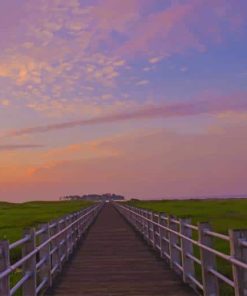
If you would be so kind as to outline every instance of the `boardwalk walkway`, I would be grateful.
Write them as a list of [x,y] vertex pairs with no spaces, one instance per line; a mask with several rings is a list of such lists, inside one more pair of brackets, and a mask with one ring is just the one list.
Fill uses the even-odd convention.
[[184,285],[172,271],[165,265],[163,261],[156,256],[133,229],[116,210],[111,204],[105,206],[77,252],[65,268],[54,287],[45,295],[58,295],[71,296],[78,295],[101,296],[127,296],[125,295],[145,296],[154,295],[158,296],[165,295],[181,296],[194,295],[191,289]]

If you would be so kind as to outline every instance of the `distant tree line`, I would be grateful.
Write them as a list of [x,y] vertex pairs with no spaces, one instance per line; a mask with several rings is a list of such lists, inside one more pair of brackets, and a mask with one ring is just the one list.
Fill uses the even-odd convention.
[[82,200],[99,201],[111,201],[124,200],[125,198],[125,197],[120,195],[108,193],[104,194],[100,194],[102,195],[96,194],[90,194],[79,196],[81,195],[69,195],[61,197],[60,196],[60,200]]

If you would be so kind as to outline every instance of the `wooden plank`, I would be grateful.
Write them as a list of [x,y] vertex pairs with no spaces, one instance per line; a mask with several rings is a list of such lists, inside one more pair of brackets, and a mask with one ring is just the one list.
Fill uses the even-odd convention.
[[195,295],[191,288],[184,284],[162,259],[158,258],[148,245],[144,243],[142,236],[137,234],[127,221],[108,203],[101,212],[92,228],[91,228],[76,254],[66,266],[53,289],[48,291],[46,295],[70,295],[107,296],[111,295],[118,296],[130,295],[141,296],[162,296],[160,295],[179,296]]

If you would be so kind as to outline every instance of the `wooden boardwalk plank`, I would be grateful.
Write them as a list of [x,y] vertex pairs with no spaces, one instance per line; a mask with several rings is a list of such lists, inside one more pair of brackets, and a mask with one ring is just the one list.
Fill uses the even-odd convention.
[[54,287],[45,295],[62,295],[70,296],[79,295],[102,296],[118,296],[122,295],[149,296],[153,295],[180,296],[195,295],[193,291],[181,282],[180,280],[152,250],[145,244],[141,238],[116,210],[112,205],[107,204],[102,211],[75,255],[65,268]]

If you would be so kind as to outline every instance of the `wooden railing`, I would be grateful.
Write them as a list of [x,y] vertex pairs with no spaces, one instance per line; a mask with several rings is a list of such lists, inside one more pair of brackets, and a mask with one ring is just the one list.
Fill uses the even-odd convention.
[[[6,241],[0,241],[0,296],[10,296],[22,290],[22,296],[31,296],[38,295],[45,291],[47,288],[51,287],[55,277],[61,271],[64,264],[69,258],[82,236],[90,225],[94,220],[102,207],[102,204],[97,204],[72,214],[70,214],[52,223],[43,224],[36,230],[33,228],[26,230],[23,238],[11,244]],[[10,252],[16,248],[22,248],[22,257],[14,263],[10,263]],[[17,278],[11,288],[10,281],[10,276]],[[19,270],[19,274],[15,272]]]
[[[242,296],[247,296],[247,230],[229,230],[229,235],[221,234],[213,231],[209,223],[200,223],[196,226],[191,224],[191,219],[179,219],[162,213],[158,213],[126,205],[114,204],[119,211],[143,236],[160,254],[162,258],[166,259],[173,270],[180,275],[184,282],[188,284],[201,295],[209,296],[226,295],[225,293],[220,292],[219,283],[221,282],[231,287],[231,295]],[[216,239],[223,240],[228,244],[230,251],[230,255],[217,250],[214,247],[213,240]],[[219,271],[219,264],[217,264],[218,258],[227,262],[231,266],[232,272],[232,278]],[[196,271],[196,264],[200,270],[201,278]],[[196,255],[196,249],[200,250],[200,255]]]

